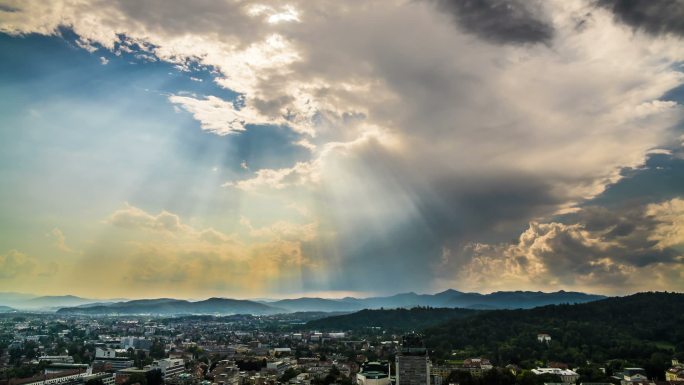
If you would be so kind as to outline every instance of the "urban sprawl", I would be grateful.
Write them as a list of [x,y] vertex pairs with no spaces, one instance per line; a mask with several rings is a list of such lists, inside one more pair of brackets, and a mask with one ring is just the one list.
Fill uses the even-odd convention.
[[[370,327],[364,332],[339,331],[335,332],[322,332],[304,329],[305,322],[293,315],[212,317],[208,316],[194,316],[159,318],[151,317],[78,316],[7,314],[0,318],[0,385],[274,385],[278,384],[301,385],[410,385],[497,384],[517,383],[526,384],[598,384],[582,380],[583,367],[573,368],[561,362],[540,362],[534,367],[521,367],[512,363],[496,362],[490,357],[450,357],[446,360],[432,357],[420,334],[410,333],[395,334],[377,327]],[[627,385],[684,383],[684,366],[673,358],[672,365],[660,378],[649,378],[642,367],[625,367],[606,373],[606,367],[599,368],[613,384]],[[549,344],[553,336],[539,331],[536,344]]]

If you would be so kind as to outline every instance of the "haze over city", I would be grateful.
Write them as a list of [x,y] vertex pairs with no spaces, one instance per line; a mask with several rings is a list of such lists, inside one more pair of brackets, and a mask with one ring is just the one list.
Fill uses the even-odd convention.
[[446,0],[320,1],[67,1],[0,0],[0,292],[80,296],[94,299],[171,297],[188,299],[225,298],[366,297],[406,292],[435,293],[448,289],[484,293],[521,290],[552,292],[562,290],[607,295],[684,290],[684,25],[684,5],[679,1],[450,1]]

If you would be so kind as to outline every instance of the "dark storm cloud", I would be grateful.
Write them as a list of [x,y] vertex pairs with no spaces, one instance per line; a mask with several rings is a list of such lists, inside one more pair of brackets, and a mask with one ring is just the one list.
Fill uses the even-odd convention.
[[[563,222],[531,223],[516,242],[511,244],[470,244],[462,250],[462,255],[455,265],[444,266],[441,270],[453,269],[459,266],[466,266],[465,273],[458,276],[472,286],[499,279],[504,286],[526,284],[556,287],[560,284],[568,286],[615,288],[623,291],[626,287],[643,288],[642,274],[650,280],[648,284],[652,286],[659,277],[670,272],[676,276],[683,267],[681,255],[671,237],[673,227],[677,227],[677,221],[668,213],[681,207],[680,201],[668,201],[653,205],[628,204],[618,208],[609,209],[599,206],[588,206],[571,216],[564,218]],[[658,285],[670,285],[674,282],[659,282]]]
[[[679,253],[673,249],[656,247],[657,241],[652,238],[658,226],[662,223],[660,219],[647,214],[647,206],[625,204],[621,207],[610,210],[604,207],[596,206],[586,207],[580,211],[575,219],[589,232],[595,237],[601,240],[601,247],[593,246],[584,244],[580,245],[571,240],[559,240],[553,249],[554,254],[565,254],[572,255],[576,251],[584,254],[584,260],[589,261],[604,257],[608,257],[618,262],[634,266],[641,267],[654,263],[668,263],[673,262]],[[580,257],[577,266],[582,266]]]
[[663,34],[672,34],[684,36],[684,1],[680,0],[600,0],[598,4],[608,9],[614,14],[615,19],[636,29],[644,31],[654,35]]
[[12,7],[8,5],[0,4],[0,12],[15,12],[19,11],[17,9]]
[[[495,175],[474,175],[470,173],[454,173],[449,170],[422,169],[423,162],[414,163],[388,153],[375,146],[369,146],[363,153],[357,173],[369,173],[375,176],[379,185],[393,186],[405,196],[410,196],[413,206],[410,215],[382,222],[383,236],[368,230],[374,227],[370,222],[375,219],[361,211],[356,214],[365,218],[354,221],[359,224],[347,227],[346,231],[340,231],[337,247],[338,252],[347,258],[347,271],[352,270],[354,274],[344,274],[331,280],[334,289],[353,287],[359,290],[375,290],[379,287],[392,288],[398,277],[402,277],[402,286],[407,290],[424,291],[429,289],[436,266],[442,264],[444,248],[457,250],[465,243],[475,239],[481,242],[496,242],[501,239],[509,239],[517,237],[529,219],[552,211],[563,199],[553,192],[553,185],[539,178],[520,172],[499,173]],[[449,264],[455,269],[469,262],[468,256],[455,251],[450,257]],[[412,166],[417,171],[409,175],[402,171]]]
[[641,203],[652,203],[679,197],[684,189],[684,154],[679,150],[674,150],[673,155],[659,154],[650,155],[644,167],[637,169],[625,169],[622,173],[624,178],[619,183],[608,186],[604,192],[593,200],[593,204],[610,208],[622,205],[626,202]]
[[458,25],[467,32],[472,33],[484,39],[497,43],[512,43],[516,44],[533,43],[545,43],[551,40],[553,36],[553,27],[545,21],[540,18],[532,8],[530,2],[511,0],[436,0],[439,7],[453,15]]

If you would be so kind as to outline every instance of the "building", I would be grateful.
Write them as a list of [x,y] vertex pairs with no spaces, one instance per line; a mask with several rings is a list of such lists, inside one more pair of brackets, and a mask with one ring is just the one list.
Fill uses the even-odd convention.
[[436,365],[431,367],[430,369],[431,375],[438,376],[442,378],[443,379],[447,379],[451,373],[453,371],[459,369],[456,365],[452,364],[447,364],[443,365]]
[[134,361],[124,357],[115,357],[117,358],[100,359],[96,358],[93,362],[93,367],[98,368],[98,371],[116,371],[127,368],[130,368],[134,366]]
[[272,355],[275,356],[286,355],[290,355],[292,352],[291,348],[287,347],[285,348],[281,347],[279,348],[273,348],[271,352]]
[[145,350],[149,351],[152,345],[152,341],[145,338],[135,337],[129,336],[131,337],[122,337],[120,341],[122,348],[126,349]]
[[96,347],[95,357],[98,358],[112,358],[117,357],[117,353],[116,349],[110,348]]
[[665,374],[665,379],[668,381],[684,381],[684,364],[679,363],[679,361],[673,358],[672,363],[672,367],[667,370]]
[[83,379],[84,383],[90,380],[101,380],[103,384],[104,385],[115,385],[115,374],[111,373],[96,373],[98,374],[93,374],[86,376],[83,377]]
[[210,374],[214,381],[214,384],[221,385],[238,385],[240,382],[240,372],[237,366],[234,361],[224,360],[219,361],[215,368],[212,370]]
[[271,362],[267,362],[267,366],[266,367],[267,371],[276,373],[280,377],[285,371],[291,367],[290,362],[288,361],[269,361]]
[[415,334],[410,334],[402,337],[402,343],[396,358],[396,385],[430,385],[430,364],[427,351],[421,338]]
[[129,380],[130,377],[136,374],[142,375],[143,376],[147,376],[148,373],[154,370],[158,370],[157,368],[153,368],[147,365],[144,369],[135,368],[131,367],[122,369],[117,371],[115,378],[116,384],[122,384]]
[[629,385],[633,383],[639,383],[647,381],[648,379],[646,375],[645,369],[641,368],[625,368],[620,372],[614,374],[613,378],[619,380],[622,385]]
[[311,379],[309,373],[301,373],[296,376],[296,377],[292,378],[289,382],[290,385],[310,385],[311,383]]
[[92,371],[88,364],[58,363],[51,363],[44,369],[44,373],[47,374],[66,372],[71,371],[90,372]]
[[560,377],[563,383],[575,383],[580,377],[578,373],[574,371],[568,369],[552,368],[536,368],[531,371],[536,375],[549,374],[556,375]]
[[44,362],[59,363],[63,363],[67,364],[74,363],[74,360],[72,356],[64,355],[60,355],[62,356],[40,356],[38,359],[39,362]]
[[154,363],[150,366],[154,369],[160,369],[163,377],[165,381],[169,378],[173,377],[185,371],[185,364],[183,359],[172,359],[168,358],[166,359],[162,359],[152,362]]
[[360,370],[357,374],[357,385],[390,385],[390,371],[389,362],[367,362],[362,365]]
[[548,334],[545,333],[541,333],[537,335],[537,338],[540,343],[549,343],[551,340],[551,336]]
[[462,370],[467,371],[473,376],[482,376],[484,372],[493,369],[493,366],[489,360],[485,358],[470,358],[463,361]]
[[64,371],[56,373],[47,373],[28,378],[22,378],[10,379],[8,383],[10,385],[79,385],[84,383],[83,378],[91,375],[90,371],[74,370],[69,371]]

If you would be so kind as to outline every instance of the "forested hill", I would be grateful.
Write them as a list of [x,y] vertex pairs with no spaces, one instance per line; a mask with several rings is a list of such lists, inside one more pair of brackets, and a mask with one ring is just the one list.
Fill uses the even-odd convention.
[[416,331],[453,319],[458,319],[474,315],[481,311],[469,309],[447,308],[416,307],[411,309],[394,309],[364,310],[349,314],[329,317],[311,321],[306,324],[307,328],[322,330],[356,330],[365,329],[371,327],[379,327],[385,330],[408,331]]
[[[437,355],[453,357],[453,353],[465,356],[486,356],[500,363],[520,363],[526,360],[547,360],[578,364],[588,362],[604,362],[609,359],[623,359],[646,366],[651,359],[657,362],[669,360],[673,354],[684,355],[684,294],[648,292],[622,297],[615,297],[589,303],[570,305],[552,305],[524,310],[496,310],[483,312],[472,317],[451,320],[425,330],[426,343]],[[548,345],[537,341],[538,333],[548,333],[553,340]]]

